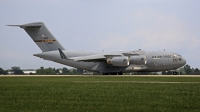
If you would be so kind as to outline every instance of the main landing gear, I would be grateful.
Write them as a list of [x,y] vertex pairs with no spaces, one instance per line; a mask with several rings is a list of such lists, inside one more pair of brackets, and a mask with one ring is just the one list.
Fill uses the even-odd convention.
[[177,75],[179,73],[177,72],[172,72],[173,75]]
[[120,75],[123,75],[123,73],[121,72],[117,73],[101,73],[104,75],[118,75],[116,74]]

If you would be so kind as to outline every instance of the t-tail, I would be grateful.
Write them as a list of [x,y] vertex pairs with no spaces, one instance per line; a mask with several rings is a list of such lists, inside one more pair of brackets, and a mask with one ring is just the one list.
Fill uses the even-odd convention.
[[33,22],[35,23],[30,23],[22,25],[6,25],[9,26],[17,26],[24,29],[29,35],[42,51],[45,52],[49,51],[58,50],[59,47],[61,50],[65,50],[64,49],[62,46],[51,33],[47,28],[43,22]]

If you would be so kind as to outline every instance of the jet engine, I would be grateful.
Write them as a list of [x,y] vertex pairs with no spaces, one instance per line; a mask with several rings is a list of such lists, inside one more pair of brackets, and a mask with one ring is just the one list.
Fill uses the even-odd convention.
[[131,56],[130,59],[130,64],[143,65],[147,63],[146,56],[142,55],[138,55],[140,56]]
[[107,63],[110,64],[112,64],[114,66],[128,66],[129,64],[129,58],[125,56],[121,57],[115,57],[107,59]]

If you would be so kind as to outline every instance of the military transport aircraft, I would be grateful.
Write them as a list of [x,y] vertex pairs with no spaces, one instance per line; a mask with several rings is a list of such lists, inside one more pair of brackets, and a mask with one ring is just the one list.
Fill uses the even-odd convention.
[[[108,74],[114,75],[118,74],[121,75],[126,72],[154,72],[172,70],[178,69],[186,64],[186,60],[180,55],[176,53],[172,52],[164,51],[145,51],[140,49],[138,50],[130,51],[126,52],[122,51],[116,52],[111,52],[107,53],[103,52],[91,52],[77,51],[73,51],[65,50],[63,46],[59,43],[57,39],[52,35],[43,22],[33,22],[35,23],[31,23],[20,25],[7,25],[10,26],[17,26],[25,30],[42,51],[42,53],[35,54],[33,55],[42,58],[46,60],[52,61],[63,64],[69,66],[82,69],[101,73],[104,75],[110,75]],[[174,72],[175,75],[178,72]]]

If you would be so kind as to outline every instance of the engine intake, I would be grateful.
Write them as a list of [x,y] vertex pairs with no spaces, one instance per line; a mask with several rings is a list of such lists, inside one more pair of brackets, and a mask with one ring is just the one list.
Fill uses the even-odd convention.
[[122,56],[124,57],[115,57],[107,59],[107,63],[110,64],[112,64],[114,66],[128,66],[129,64],[129,58],[126,56]]

